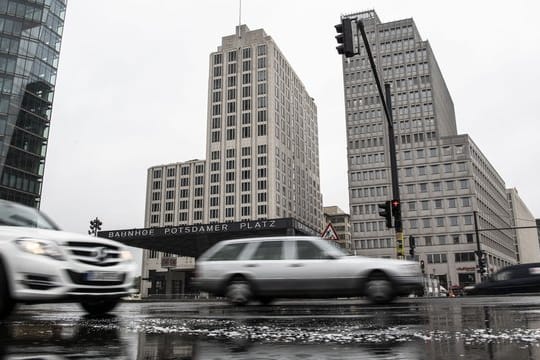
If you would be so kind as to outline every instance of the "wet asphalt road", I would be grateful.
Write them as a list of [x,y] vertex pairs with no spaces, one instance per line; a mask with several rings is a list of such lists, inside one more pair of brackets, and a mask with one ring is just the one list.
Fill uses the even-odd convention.
[[270,306],[251,305],[244,308],[233,308],[222,302],[131,302],[121,304],[111,317],[103,318],[88,318],[75,304],[20,306],[15,315],[0,324],[0,358],[12,359],[274,359],[310,360],[315,359],[488,359],[540,359],[540,296],[509,296],[505,297],[487,297],[399,299],[396,303],[385,306],[372,306],[361,300],[282,301]]

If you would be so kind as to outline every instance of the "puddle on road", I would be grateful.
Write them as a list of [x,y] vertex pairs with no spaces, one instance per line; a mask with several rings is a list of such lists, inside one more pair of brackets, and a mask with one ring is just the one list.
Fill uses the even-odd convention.
[[197,314],[166,313],[163,309],[146,313],[126,311],[130,315],[100,319],[82,318],[78,312],[52,313],[35,313],[12,322],[8,327],[0,325],[0,358],[15,359],[29,356],[36,358],[44,354],[54,354],[55,358],[160,359],[270,359],[274,360],[357,359],[513,359],[540,359],[540,312],[534,308],[515,309],[491,307],[433,306],[428,305],[423,308],[396,307],[391,309],[363,308],[327,315],[316,309],[296,309],[278,308],[273,311],[257,308],[229,312],[214,308],[204,308]]

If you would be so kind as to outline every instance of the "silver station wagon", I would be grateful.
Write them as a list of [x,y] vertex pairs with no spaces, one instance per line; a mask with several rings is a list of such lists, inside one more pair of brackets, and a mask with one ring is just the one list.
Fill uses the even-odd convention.
[[220,296],[224,296],[234,305],[243,305],[254,299],[266,304],[277,298],[320,298],[366,296],[372,303],[388,303],[398,296],[422,292],[423,286],[420,265],[415,262],[400,260],[351,256],[329,242],[317,237],[270,237],[222,241],[210,248],[197,260],[195,282],[199,289]]

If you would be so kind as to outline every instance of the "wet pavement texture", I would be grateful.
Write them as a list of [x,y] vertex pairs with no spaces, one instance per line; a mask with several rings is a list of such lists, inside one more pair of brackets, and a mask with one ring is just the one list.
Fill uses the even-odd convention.
[[103,318],[88,318],[76,304],[21,305],[11,318],[0,323],[0,359],[260,359],[293,359],[297,360],[334,359],[540,359],[540,296],[509,296],[505,297],[485,297],[400,299],[395,303],[383,306],[375,306],[358,299],[321,301],[282,301],[270,306],[251,305],[237,309],[221,302],[127,302],[120,305],[113,315]]

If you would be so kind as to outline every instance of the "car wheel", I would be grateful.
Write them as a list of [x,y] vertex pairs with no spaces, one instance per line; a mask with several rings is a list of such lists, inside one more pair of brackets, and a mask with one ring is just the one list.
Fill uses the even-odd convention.
[[383,272],[377,272],[370,275],[366,283],[364,292],[367,297],[372,303],[379,304],[383,304],[391,302],[394,299],[395,295],[392,282],[390,280]]
[[15,303],[11,297],[9,287],[8,280],[6,272],[2,263],[0,261],[0,320],[8,317],[12,312],[15,306]]
[[80,305],[88,314],[96,316],[103,315],[107,314],[115,308],[119,302],[119,299],[106,299],[104,300],[89,300],[81,301]]
[[245,278],[237,276],[232,279],[228,284],[225,293],[226,297],[231,304],[238,306],[242,306],[247,304],[253,295],[251,287],[249,283]]

